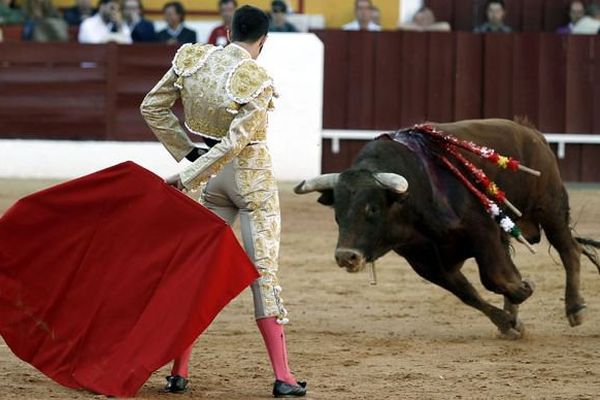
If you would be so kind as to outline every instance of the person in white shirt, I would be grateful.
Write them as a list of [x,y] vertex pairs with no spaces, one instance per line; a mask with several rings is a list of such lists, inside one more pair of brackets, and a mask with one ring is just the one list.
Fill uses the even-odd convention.
[[381,31],[381,26],[375,24],[372,20],[373,5],[371,0],[355,0],[355,13],[356,19],[353,21],[343,26],[343,30],[360,30],[377,31]]
[[417,31],[450,31],[451,27],[449,23],[442,21],[436,21],[435,16],[433,12],[430,8],[426,7],[421,7],[413,17],[411,22],[404,23],[399,25],[398,27],[400,30]]
[[81,23],[77,40],[81,43],[89,43],[98,44],[111,42],[115,42],[121,44],[128,44],[132,43],[131,33],[130,29],[123,19],[120,2],[117,0],[100,0],[98,11],[94,16],[87,18]]
[[591,3],[587,9],[587,15],[583,16],[578,22],[574,24],[572,31],[573,34],[600,34],[600,5],[596,3]]

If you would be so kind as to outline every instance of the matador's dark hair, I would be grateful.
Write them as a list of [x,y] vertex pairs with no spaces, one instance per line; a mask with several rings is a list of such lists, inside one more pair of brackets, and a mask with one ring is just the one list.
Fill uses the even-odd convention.
[[266,35],[269,27],[269,17],[265,12],[258,8],[251,6],[245,5],[236,10],[233,18],[231,36],[231,41],[248,42],[254,42],[264,35]]

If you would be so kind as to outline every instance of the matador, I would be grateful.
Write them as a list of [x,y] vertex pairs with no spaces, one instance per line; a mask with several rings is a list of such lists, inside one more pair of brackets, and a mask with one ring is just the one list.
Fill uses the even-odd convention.
[[[287,313],[280,295],[281,289],[277,276],[280,235],[280,209],[277,188],[272,169],[271,157],[267,145],[267,112],[273,108],[274,87],[268,72],[255,61],[262,49],[267,34],[268,18],[262,10],[246,5],[236,11],[232,25],[231,44],[223,48],[210,45],[186,44],[177,51],[170,69],[145,98],[141,106],[142,115],[156,136],[177,161],[187,159],[194,162],[168,182],[189,190],[201,189],[200,202],[231,224],[239,214],[244,248],[261,276],[252,284],[255,318],[266,345],[276,378],[273,390],[275,396],[304,396],[306,382],[297,382],[289,369],[283,325],[288,322]],[[182,356],[175,360],[171,376],[167,377],[166,391],[175,392],[186,390],[191,347]],[[182,101],[185,117],[185,126],[189,132],[202,138],[209,148],[207,152],[192,142],[171,109],[178,98]]]

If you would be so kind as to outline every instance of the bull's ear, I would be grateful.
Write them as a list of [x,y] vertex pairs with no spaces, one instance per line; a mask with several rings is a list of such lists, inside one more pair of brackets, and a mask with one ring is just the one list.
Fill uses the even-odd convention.
[[334,203],[334,196],[333,189],[326,189],[328,190],[324,190],[320,191],[321,195],[320,196],[317,200],[320,204],[328,206],[332,206]]

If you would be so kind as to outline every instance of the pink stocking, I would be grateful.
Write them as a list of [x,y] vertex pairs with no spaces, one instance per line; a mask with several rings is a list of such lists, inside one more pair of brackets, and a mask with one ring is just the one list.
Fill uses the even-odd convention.
[[286,343],[283,326],[276,322],[276,317],[269,317],[256,320],[258,326],[264,340],[276,379],[283,381],[289,384],[297,384],[297,382],[290,370],[288,364]]
[[171,375],[173,376],[178,375],[187,379],[189,371],[189,364],[190,358],[193,348],[193,344],[187,348],[179,357],[174,360],[172,369],[171,370]]

